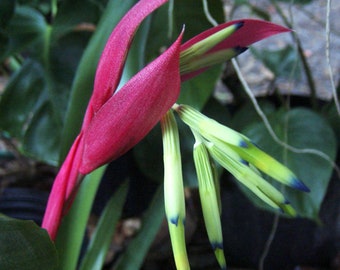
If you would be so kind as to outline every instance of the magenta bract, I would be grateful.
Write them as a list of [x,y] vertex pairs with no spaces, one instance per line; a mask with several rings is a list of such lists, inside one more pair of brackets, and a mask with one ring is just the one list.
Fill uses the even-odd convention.
[[82,164],[79,170],[82,174],[86,174],[106,163],[117,158],[126,152],[139,142],[157,123],[160,119],[171,107],[176,101],[179,95],[180,89],[179,58],[180,46],[182,35],[181,35],[171,47],[155,60],[144,68],[129,81],[103,105],[93,118],[90,124],[84,133],[84,150]]

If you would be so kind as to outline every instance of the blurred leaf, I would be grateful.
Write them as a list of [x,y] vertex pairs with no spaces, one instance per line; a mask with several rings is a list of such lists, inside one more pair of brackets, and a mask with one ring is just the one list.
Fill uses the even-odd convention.
[[18,220],[7,217],[3,215],[0,215],[0,232],[1,230],[0,239],[0,269],[12,270],[23,269],[27,270],[46,269],[57,269],[57,252],[46,231],[37,226],[34,222]]
[[23,6],[17,6],[15,9],[15,13],[3,33],[8,38],[8,42],[5,50],[0,51],[0,62],[10,55],[20,52],[29,48],[34,52],[31,56],[35,55],[35,56],[39,58],[44,50],[43,46],[45,34],[47,26],[44,17],[39,12],[32,8]]
[[148,209],[144,214],[142,221],[142,226],[140,230],[137,235],[133,238],[126,249],[122,255],[119,259],[114,269],[119,270],[131,270],[140,269],[147,253],[155,237],[159,230],[161,224],[165,217],[164,204],[163,187],[164,186],[160,185],[155,194],[152,200]]
[[74,77],[80,60],[92,33],[83,31],[75,31],[64,35],[57,40],[51,42],[49,63],[48,66],[49,74],[48,78],[49,82],[49,96],[53,102],[54,106],[57,110],[56,112],[60,119],[65,119],[66,110],[69,103],[70,93]]
[[[296,209],[300,216],[318,220],[318,214],[327,189],[331,174],[333,169],[330,163],[316,155],[310,154],[302,154],[291,152],[275,143],[267,131],[263,123],[258,123],[248,126],[248,128],[243,132],[265,151],[285,164],[289,168],[310,188],[311,192],[306,194],[286,187],[284,192],[294,208]],[[324,119],[314,112],[310,110],[301,108],[297,108],[286,112],[278,112],[271,115],[270,122],[277,136],[291,146],[301,149],[308,148],[320,150],[334,160],[336,153],[337,146],[334,134],[332,130]],[[256,200],[257,205],[264,205]]]
[[116,229],[116,225],[121,215],[123,207],[125,203],[128,187],[128,183],[129,182],[125,181],[109,200],[102,213],[98,223],[96,229],[93,234],[86,253],[82,261],[79,269],[84,270],[88,269],[89,270],[102,269],[106,258],[107,253],[111,244],[113,235]]
[[61,128],[60,122],[57,121],[55,117],[55,113],[53,112],[53,108],[49,102],[46,102],[34,115],[31,121],[24,138],[23,144],[23,148],[25,152],[39,160],[47,162],[56,166],[58,165],[59,150],[60,140],[60,132],[58,132]]
[[15,5],[15,1],[11,0],[3,0],[1,1],[0,2],[0,32],[4,31],[3,30],[8,24],[12,17],[14,13]]
[[27,60],[21,69],[12,76],[0,100],[0,128],[9,132],[13,137],[22,138],[24,135],[35,111],[39,106],[44,98],[42,95],[46,87],[46,83],[44,79],[44,72],[40,64],[34,61]]
[[100,18],[102,12],[101,7],[99,3],[95,1],[83,0],[68,0],[66,1],[62,1],[60,6],[56,17],[53,23],[53,40],[58,40],[61,36],[69,33],[74,31],[76,26],[79,26],[83,25],[83,32],[87,26],[89,31],[92,23],[93,29]]
[[257,59],[261,60],[267,68],[271,70],[275,75],[277,77],[291,78],[300,79],[301,77],[301,66],[298,54],[295,48],[288,44],[285,48],[278,50],[269,50],[265,49],[261,50],[257,50],[253,48],[250,49]]
[[[253,104],[249,101],[248,101],[239,108],[237,110],[233,115],[231,127],[237,131],[241,131],[246,127],[256,122],[260,122],[261,120],[260,116],[258,114],[255,109]],[[260,107],[267,117],[271,114],[275,112],[275,108],[274,104],[273,104],[266,99],[261,99],[257,98],[258,103]]]

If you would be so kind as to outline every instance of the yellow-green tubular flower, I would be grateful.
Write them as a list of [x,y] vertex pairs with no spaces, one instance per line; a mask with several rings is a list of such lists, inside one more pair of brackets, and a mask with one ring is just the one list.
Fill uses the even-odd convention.
[[238,180],[262,200],[269,205],[275,209],[281,209],[285,213],[292,216],[296,215],[295,211],[290,205],[281,192],[280,192],[270,184],[261,177],[258,173],[248,166],[249,165],[242,160],[232,148],[231,148],[226,145],[220,147],[211,142],[207,142],[206,145],[212,157],[227,170]]
[[196,110],[186,105],[176,105],[174,107],[183,121],[203,136],[208,141],[219,147],[227,145],[242,158],[244,162],[250,163],[250,164],[276,180],[286,185],[299,190],[308,192],[309,190],[288,168],[261,150],[251,142],[251,140],[245,136],[223,125],[212,119],[205,116]]
[[222,50],[195,58],[189,61],[187,60],[182,60],[182,58],[181,57],[180,72],[182,74],[189,73],[198,69],[206,67],[210,67],[217,64],[225,62],[236,56],[240,54],[246,50],[246,48],[238,47],[234,48],[233,48]]
[[[195,43],[188,48],[184,50],[180,53],[180,58],[181,66],[182,68],[182,64],[186,64],[198,59],[202,59],[203,56],[204,58],[206,53],[218,44],[230,36],[236,31],[243,26],[243,22],[238,22],[233,24],[228,27],[224,28],[217,32]],[[229,50],[222,50],[224,51],[231,52],[234,50],[233,48]],[[231,58],[236,55],[232,55],[231,57],[226,60]],[[221,63],[222,61],[217,62]]]
[[212,246],[215,253],[216,258],[221,268],[222,269],[226,269],[226,263],[223,250],[223,240],[219,205],[217,195],[216,197],[216,192],[213,172],[209,155],[204,143],[196,140],[193,153],[194,155],[194,161],[198,179],[198,184],[202,210],[209,240]]
[[185,204],[183,182],[182,176],[181,157],[180,151],[178,130],[175,118],[171,110],[161,119],[163,145],[164,173],[164,189],[165,209],[168,222],[169,230],[175,262],[177,269],[185,270],[190,268],[187,256],[185,241],[184,223],[185,217]]

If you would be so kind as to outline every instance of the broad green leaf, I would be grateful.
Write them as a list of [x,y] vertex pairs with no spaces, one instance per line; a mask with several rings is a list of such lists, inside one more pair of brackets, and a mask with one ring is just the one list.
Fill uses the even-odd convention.
[[8,42],[5,50],[0,52],[0,61],[2,61],[8,56],[20,52],[25,49],[31,49],[34,55],[39,58],[44,50],[43,46],[44,42],[45,33],[47,25],[43,16],[35,9],[23,6],[17,6],[15,9],[15,13],[9,23],[5,29],[4,33],[8,38]]
[[155,194],[152,200],[148,209],[144,214],[142,221],[142,226],[140,230],[137,235],[133,238],[124,252],[118,262],[114,269],[119,270],[131,270],[140,269],[147,253],[156,235],[159,230],[161,224],[165,217],[163,189],[163,185],[160,185]]
[[49,102],[46,102],[34,115],[26,132],[24,137],[23,144],[23,150],[31,156],[35,157],[36,159],[44,161],[54,165],[58,165],[59,150],[60,138],[60,132],[57,131],[61,129],[61,124],[56,120],[55,115],[53,108]]
[[92,33],[84,31],[73,31],[62,36],[57,40],[52,40],[50,47],[50,54],[48,68],[49,76],[47,77],[49,84],[49,97],[56,109],[56,113],[61,120],[64,121],[69,99],[73,80],[80,60]]
[[323,115],[328,121],[332,127],[336,136],[338,144],[339,146],[340,144],[340,116],[333,101],[331,101],[331,102],[325,105],[322,109],[322,113]]
[[125,181],[120,188],[116,191],[108,202],[103,211],[100,218],[96,228],[89,244],[86,252],[79,269],[82,270],[101,270],[104,264],[106,256],[110,246],[112,239],[112,237],[115,231],[117,223],[121,215],[125,201],[128,189],[128,183],[129,182]]
[[[296,153],[290,151],[277,144],[268,133],[263,123],[256,123],[246,128],[244,134],[250,138],[265,151],[280,161],[293,171],[297,176],[301,180],[310,188],[311,193],[305,193],[288,188],[284,188],[286,196],[301,217],[305,217],[318,220],[318,214],[327,189],[331,174],[333,169],[330,163],[317,155]],[[296,148],[303,149],[309,148],[318,150],[329,156],[331,160],[334,160],[337,148],[335,136],[333,131],[325,120],[313,111],[302,108],[298,108],[285,112],[281,111],[271,115],[270,122],[275,132],[280,139],[290,145]]]
[[57,269],[58,260],[57,257],[57,252],[46,231],[40,228],[32,221],[24,221],[10,218],[0,214],[0,269],[13,270],[22,269],[29,270],[44,269],[48,270]]
[[271,70],[277,77],[290,78],[300,79],[302,74],[301,71],[301,63],[300,63],[297,50],[290,45],[287,45],[285,48],[277,50],[269,50],[265,49],[261,50],[257,50],[251,47],[251,51],[255,56],[255,57],[261,60],[267,68]]
[[34,113],[41,103],[44,98],[43,93],[46,87],[46,83],[44,77],[44,71],[39,63],[29,60],[27,60],[20,70],[13,75],[6,87],[4,93],[1,97],[0,104],[0,128],[9,132],[14,137],[21,139],[24,135]]
[[[252,103],[248,101],[239,108],[237,108],[236,112],[233,114],[231,128],[236,129],[234,130],[240,131],[249,125],[250,125],[255,122],[260,122],[261,120]],[[267,100],[266,99],[262,100],[258,98],[257,100],[260,107],[267,117],[271,114],[275,112],[275,108],[274,104],[273,104]]]

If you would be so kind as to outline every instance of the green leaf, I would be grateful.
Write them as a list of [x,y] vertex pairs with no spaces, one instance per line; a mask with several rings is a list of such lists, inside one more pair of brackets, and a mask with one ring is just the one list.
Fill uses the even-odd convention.
[[30,155],[35,157],[36,159],[44,161],[57,166],[58,164],[59,151],[60,139],[60,133],[55,131],[62,129],[60,123],[56,120],[55,115],[53,108],[49,102],[46,102],[43,106],[42,105],[36,113],[35,113],[25,134],[23,142],[23,150]]
[[0,32],[4,30],[1,28],[5,28],[7,26],[11,19],[14,13],[15,7],[15,1],[11,0],[4,0],[0,1]]
[[0,269],[12,270],[23,269],[27,270],[46,269],[57,269],[57,252],[46,231],[40,228],[33,222],[13,219],[0,214]]
[[61,36],[72,32],[77,25],[82,24],[96,24],[100,18],[102,12],[101,7],[98,2],[94,1],[84,0],[69,0],[65,1],[62,1],[60,6],[56,17],[53,23],[53,40],[58,40]]
[[271,70],[275,75],[276,77],[291,78],[300,79],[302,74],[301,71],[301,63],[300,63],[297,50],[291,45],[287,45],[285,48],[277,50],[269,50],[265,49],[261,50],[257,50],[253,48],[250,49],[254,56],[263,62],[265,66]]
[[214,89],[221,72],[221,66],[219,65],[208,70],[196,77],[183,83],[181,87],[180,97],[177,102],[180,103],[190,105],[196,109],[201,110],[209,99]]
[[[247,127],[244,133],[265,151],[280,161],[293,171],[310,189],[311,193],[303,193],[299,191],[288,188],[284,192],[286,196],[300,216],[318,220],[318,215],[323,199],[325,195],[333,168],[330,163],[317,155],[296,153],[290,151],[277,144],[268,133],[263,123],[257,123]],[[301,108],[297,108],[286,112],[281,111],[271,115],[270,122],[275,132],[280,139],[293,147],[301,149],[309,148],[318,150],[329,156],[331,160],[334,160],[337,148],[335,136],[333,131],[325,120],[313,111]]]
[[114,194],[108,202],[104,210],[101,215],[95,231],[92,237],[87,250],[80,266],[79,270],[94,270],[98,269],[99,270],[103,267],[107,253],[111,243],[113,234],[114,234],[118,220],[121,215],[122,211],[125,201],[128,189],[128,183],[126,180],[121,186]]
[[160,185],[155,194],[151,202],[149,207],[145,213],[142,222],[142,226],[140,230],[136,236],[132,239],[127,248],[119,260],[117,264],[114,269],[119,270],[131,270],[140,269],[146,255],[165,217],[163,189],[163,185]]
[[0,105],[0,128],[9,132],[13,137],[22,138],[26,131],[28,125],[30,124],[31,118],[35,111],[40,105],[43,99],[43,92],[45,91],[46,83],[44,77],[44,72],[40,64],[34,61],[28,60],[25,63],[19,71],[14,74],[7,85],[3,95],[1,96]]
[[4,33],[8,38],[8,42],[5,50],[0,52],[0,61],[2,61],[8,56],[20,52],[25,49],[30,48],[34,51],[36,56],[40,57],[39,56],[43,50],[43,46],[45,33],[47,25],[44,18],[41,13],[32,8],[23,6],[17,6],[15,9],[15,13],[9,23],[5,29]]

